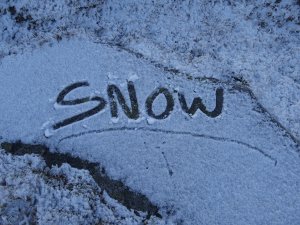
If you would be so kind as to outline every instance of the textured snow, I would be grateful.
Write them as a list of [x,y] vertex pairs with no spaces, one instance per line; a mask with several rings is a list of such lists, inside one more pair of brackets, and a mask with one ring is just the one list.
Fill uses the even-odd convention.
[[[5,153],[1,148],[0,151],[0,224],[4,225],[19,224],[120,224],[128,225],[135,224],[141,224],[145,217],[141,212],[139,217],[121,205],[107,195],[106,192],[101,190],[87,171],[75,169],[64,163],[61,167],[55,167],[49,168],[42,159],[34,155],[16,156],[12,156]],[[166,224],[153,217],[148,224]]]
[[[234,89],[234,84],[219,83],[191,80],[166,72],[127,52],[104,45],[93,43],[87,40],[61,41],[51,47],[43,47],[35,51],[4,58],[0,69],[2,77],[0,101],[4,107],[1,111],[0,135],[6,140],[20,139],[25,142],[46,143],[54,149],[95,162],[100,162],[112,178],[121,180],[134,190],[144,194],[155,204],[160,207],[163,218],[169,218],[176,223],[182,220],[184,224],[201,224],[232,223],[237,220],[241,224],[262,224],[272,220],[272,224],[297,224],[300,199],[298,194],[299,186],[299,154],[296,144],[266,115],[260,111],[254,99],[246,92]],[[91,86],[78,88],[70,93],[67,99],[88,96],[96,91],[107,100],[105,89],[111,82],[106,75],[112,71],[119,76],[118,81],[114,82],[127,97],[126,86],[120,87],[128,78],[127,71],[135,71],[139,78],[135,83],[142,119],[132,124],[121,111],[117,120],[112,123],[108,105],[101,113],[54,131],[50,137],[45,137],[45,130],[52,129],[50,123],[45,127],[50,118],[54,123],[78,113],[94,107],[94,103],[87,103],[76,106],[55,108],[48,98],[55,98],[64,87],[76,81],[87,80]],[[209,109],[214,107],[215,97],[214,92],[217,87],[224,87],[224,111],[218,118],[209,118],[199,111],[193,119],[183,113],[174,92],[175,109],[166,120],[147,121],[149,117],[144,110],[145,98],[158,86],[162,86],[185,93],[189,102],[196,96],[200,96]],[[156,106],[158,110],[165,105],[164,101],[156,100]],[[10,92],[13,85],[15,92]]]
[[[100,1],[96,0],[82,1],[61,0],[47,1],[18,1],[13,0],[0,4],[1,25],[2,29],[0,55],[19,54],[23,49],[36,48],[47,43],[52,43],[73,36],[87,36],[94,41],[107,42],[125,47],[141,53],[149,58],[191,73],[195,77],[201,76],[216,77],[225,80],[236,78],[242,78],[249,82],[260,102],[285,126],[300,140],[300,106],[299,97],[300,93],[299,68],[300,53],[299,48],[300,41],[299,36],[299,18],[300,4],[295,0],[286,0],[280,1],[270,0],[230,1],[226,0],[182,1],[173,1],[169,0],[159,1]],[[15,11],[8,8],[8,6],[15,7]]]
[[[288,0],[242,1],[212,0],[196,1],[114,1],[83,0],[25,1],[9,0],[0,4],[0,142],[19,140],[31,143],[46,143],[51,149],[69,153],[94,162],[100,162],[112,178],[121,180],[132,189],[145,195],[160,208],[163,219],[149,221],[156,224],[299,224],[300,218],[300,177],[299,147],[294,143],[300,140],[300,73],[299,1]],[[0,151],[0,224],[25,224],[35,220],[40,224],[95,224],[101,221],[105,224],[143,224],[144,215],[138,216],[111,198],[96,185],[87,171],[75,169],[66,164],[61,167],[47,168],[42,159],[35,156],[12,156]],[[89,118],[54,131],[51,127],[54,123],[94,107],[95,103],[87,103],[73,107],[57,105],[55,100],[59,92],[68,85],[80,81],[88,81],[90,86],[77,89],[69,94],[68,98],[101,96],[107,99],[106,88],[108,84],[116,84],[127,98],[127,81],[133,81],[136,86],[141,115],[137,121],[128,120],[121,111],[119,118],[111,118],[109,105],[100,113]],[[144,110],[145,99],[154,89],[161,85],[173,90],[184,92],[189,103],[196,96],[200,96],[209,109],[214,108],[214,90],[220,86],[224,88],[224,110],[219,117],[212,119],[199,112],[192,118],[182,112],[175,94],[175,109],[166,120],[159,121],[149,117]],[[248,83],[257,100],[246,91],[234,89],[234,85]],[[190,75],[190,79],[170,73],[164,68],[173,68]],[[223,82],[200,81],[193,78],[218,78]],[[261,111],[258,106],[258,101],[271,113],[271,117]],[[163,107],[164,101],[157,101],[157,106]],[[286,131],[295,136],[293,141]],[[282,124],[283,130],[274,120]]]

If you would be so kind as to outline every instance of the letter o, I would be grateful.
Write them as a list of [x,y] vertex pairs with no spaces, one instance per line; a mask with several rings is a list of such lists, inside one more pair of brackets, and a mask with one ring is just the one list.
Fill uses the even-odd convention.
[[[169,91],[168,89],[159,87],[161,88],[157,88],[146,100],[146,108],[147,114],[151,117],[159,120],[167,118],[173,110],[174,106],[174,100],[172,95]],[[155,114],[152,109],[153,104],[154,100],[161,94],[162,94],[165,96],[167,103],[165,111],[158,115],[155,115]]]

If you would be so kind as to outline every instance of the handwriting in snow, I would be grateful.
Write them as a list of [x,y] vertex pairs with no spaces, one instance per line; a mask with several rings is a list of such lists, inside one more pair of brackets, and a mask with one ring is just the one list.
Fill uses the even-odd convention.
[[[90,117],[102,111],[109,104],[111,115],[114,118],[118,118],[119,114],[118,104],[126,116],[130,119],[137,120],[140,116],[140,109],[134,84],[132,81],[128,81],[127,85],[129,96],[129,104],[126,100],[120,89],[115,84],[109,84],[107,87],[107,93],[108,101],[102,97],[99,96],[79,98],[71,100],[65,100],[66,96],[77,88],[90,86],[88,82],[84,81],[85,82],[76,82],[64,88],[59,94],[56,100],[57,104],[65,106],[72,106],[81,104],[92,101],[98,103],[95,107],[84,112],[63,120],[53,125],[53,129],[55,130]],[[174,109],[174,97],[171,91],[164,87],[158,87],[145,99],[145,106],[146,112],[149,117],[159,120],[166,119]],[[211,111],[207,110],[200,97],[194,98],[191,105],[189,106],[183,93],[177,91],[178,98],[182,111],[188,115],[192,116],[196,113],[198,109],[203,113],[209,117],[214,118],[218,116],[222,113],[224,97],[224,93],[223,88],[219,87],[215,92],[216,99],[215,108]],[[161,95],[164,96],[166,100],[166,104],[164,110],[158,114],[153,111],[153,105],[156,98]]]

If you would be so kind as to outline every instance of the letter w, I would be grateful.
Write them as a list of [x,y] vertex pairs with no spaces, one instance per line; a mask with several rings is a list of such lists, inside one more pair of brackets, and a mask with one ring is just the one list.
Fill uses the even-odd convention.
[[194,98],[194,99],[190,108],[187,105],[186,100],[184,94],[180,93],[178,93],[178,96],[181,107],[183,111],[192,116],[196,113],[197,109],[198,109],[208,116],[212,118],[214,118],[220,115],[222,111],[223,107],[223,92],[224,92],[222,88],[218,88],[216,91],[216,105],[213,111],[209,111],[207,110],[205,105],[202,103],[202,99],[199,97]]

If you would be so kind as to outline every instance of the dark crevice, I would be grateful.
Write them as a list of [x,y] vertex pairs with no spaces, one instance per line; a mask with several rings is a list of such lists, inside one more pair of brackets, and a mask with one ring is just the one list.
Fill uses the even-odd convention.
[[44,159],[47,166],[51,167],[56,165],[60,167],[63,163],[67,163],[71,166],[78,169],[83,169],[88,170],[95,181],[101,189],[106,191],[110,196],[118,201],[130,210],[142,211],[148,214],[148,217],[155,216],[159,218],[162,218],[158,211],[159,211],[158,207],[151,203],[149,199],[145,195],[135,192],[128,187],[122,182],[117,180],[113,180],[105,174],[105,169],[98,163],[93,163],[70,155],[65,153],[51,152],[47,147],[43,145],[39,145],[25,144],[19,141],[12,143],[5,142],[1,143],[1,147],[8,153],[15,155],[36,154],[40,156]]

